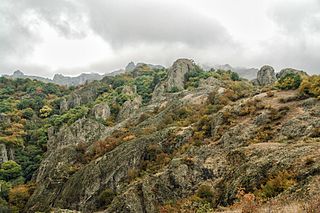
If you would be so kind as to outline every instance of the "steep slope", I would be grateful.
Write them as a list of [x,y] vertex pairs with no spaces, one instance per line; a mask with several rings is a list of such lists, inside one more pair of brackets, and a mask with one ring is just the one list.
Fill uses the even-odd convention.
[[[300,72],[283,73],[279,79],[275,79],[275,74],[268,69],[261,69],[258,76],[264,86],[255,85],[249,81],[240,79],[233,71],[204,71],[190,59],[178,59],[169,69],[153,68],[143,65],[136,66],[124,74],[106,77],[102,80],[86,84],[68,92],[55,101],[55,111],[50,113],[43,121],[46,125],[48,138],[46,145],[47,151],[29,185],[24,185],[30,198],[23,197],[12,200],[12,189],[8,201],[11,207],[16,207],[25,212],[72,210],[87,212],[209,212],[226,208],[257,212],[259,208],[283,208],[291,204],[301,209],[310,208],[309,201],[316,203],[320,184],[319,174],[320,126],[319,76],[307,76]],[[6,120],[4,115],[0,119]]]

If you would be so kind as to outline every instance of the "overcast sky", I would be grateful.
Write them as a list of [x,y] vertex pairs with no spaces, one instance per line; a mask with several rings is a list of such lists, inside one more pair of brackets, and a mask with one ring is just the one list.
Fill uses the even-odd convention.
[[18,69],[28,74],[52,77],[54,73],[61,73],[67,75],[76,75],[82,72],[95,72],[104,73],[124,67],[129,61],[144,62],[169,66],[178,58],[185,57],[194,59],[197,63],[206,65],[225,64],[248,67],[260,67],[265,64],[270,64],[278,70],[285,67],[292,67],[305,70],[311,73],[320,73],[320,0],[158,0],[23,0],[1,0],[0,9],[0,74],[10,73]]

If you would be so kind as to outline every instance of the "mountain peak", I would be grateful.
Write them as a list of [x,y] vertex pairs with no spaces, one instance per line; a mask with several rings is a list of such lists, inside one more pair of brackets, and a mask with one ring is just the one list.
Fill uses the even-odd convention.
[[130,61],[132,62],[128,63],[128,64],[125,68],[126,71],[129,72],[133,71],[134,70],[136,66],[134,62]]
[[16,70],[15,72],[14,70],[13,76],[24,76],[24,73],[22,71],[18,70]]

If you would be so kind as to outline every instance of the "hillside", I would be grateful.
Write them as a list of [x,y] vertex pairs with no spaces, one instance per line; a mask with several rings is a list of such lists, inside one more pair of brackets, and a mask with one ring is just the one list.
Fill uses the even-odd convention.
[[106,76],[101,80],[70,88],[28,79],[14,79],[0,78],[0,132],[1,162],[0,175],[1,189],[0,212],[77,212],[219,212],[278,212],[287,212],[319,210],[320,170],[320,76],[310,76],[306,73],[295,69],[284,69],[276,74],[272,66],[263,66],[257,73],[257,78],[251,81],[239,77],[236,72],[223,70],[204,71],[190,59],[179,59],[169,68],[144,64],[127,66],[127,72],[114,76]]

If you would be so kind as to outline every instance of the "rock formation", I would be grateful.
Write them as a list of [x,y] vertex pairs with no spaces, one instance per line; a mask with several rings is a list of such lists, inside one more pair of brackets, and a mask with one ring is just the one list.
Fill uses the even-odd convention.
[[111,114],[110,109],[107,103],[102,103],[95,105],[92,109],[91,111],[93,115],[96,119],[101,119],[105,120],[109,118]]
[[136,66],[134,62],[130,62],[125,68],[126,73],[127,72],[130,72],[134,70]]
[[179,60],[175,61],[171,68],[169,69],[168,74],[168,78],[166,82],[166,90],[169,91],[170,91],[175,88],[179,90],[183,90],[184,89],[185,75],[189,72],[195,69],[195,65],[193,61],[188,59],[177,59]]
[[273,68],[271,66],[265,65],[258,71],[257,76],[257,81],[258,81],[260,86],[263,86],[273,84],[276,80],[275,72]]

